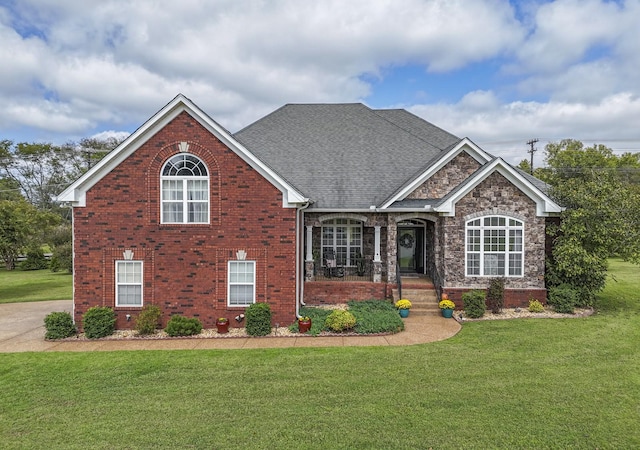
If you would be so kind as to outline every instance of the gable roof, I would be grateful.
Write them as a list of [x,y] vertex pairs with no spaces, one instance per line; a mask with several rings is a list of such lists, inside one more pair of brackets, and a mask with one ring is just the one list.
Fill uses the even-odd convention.
[[241,144],[226,130],[183,95],[179,94],[98,163],[58,195],[57,200],[63,202],[71,202],[73,206],[86,206],[86,192],[118,165],[150,139],[157,132],[183,112],[186,112],[275,186],[283,193],[283,206],[291,207],[300,204],[308,203],[308,199],[277,173],[261,161]]
[[310,209],[323,210],[368,210],[373,205],[379,205],[393,194],[397,189],[424,172],[424,168],[416,165],[416,161],[425,162],[436,161],[445,150],[458,143],[460,139],[425,121],[403,110],[373,110],[362,104],[288,104],[235,134],[236,138],[262,160],[313,201]]
[[541,190],[536,183],[531,182],[529,178],[536,179],[533,177],[525,177],[522,172],[508,164],[501,158],[495,158],[494,160],[481,167],[463,182],[432,206],[432,210],[448,216],[455,216],[455,203],[466,195],[473,189],[492,174],[497,172],[502,175],[532,200],[536,203],[536,214],[539,216],[546,216],[558,214],[564,210]]

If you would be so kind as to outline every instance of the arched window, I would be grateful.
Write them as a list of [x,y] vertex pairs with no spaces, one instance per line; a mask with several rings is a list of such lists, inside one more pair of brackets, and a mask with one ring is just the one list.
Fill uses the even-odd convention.
[[499,276],[516,277],[523,276],[524,253],[523,238],[524,226],[522,221],[503,216],[487,216],[466,221],[466,276]]
[[199,158],[191,154],[181,153],[170,158],[163,167],[161,174],[161,223],[209,223],[209,178],[206,166]]

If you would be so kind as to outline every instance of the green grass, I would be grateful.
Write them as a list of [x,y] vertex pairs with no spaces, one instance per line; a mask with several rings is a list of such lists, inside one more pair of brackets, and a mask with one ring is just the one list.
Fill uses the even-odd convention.
[[72,298],[72,276],[67,273],[54,273],[48,270],[25,271],[19,270],[8,271],[0,267],[0,303],[27,302],[50,300],[64,300]]
[[466,323],[460,333],[449,340],[417,346],[400,347],[178,351],[0,354],[0,440],[3,448],[95,448],[324,448],[339,449],[378,448],[393,449],[434,448],[559,448],[612,449],[640,447],[640,278],[637,267],[612,261],[618,282],[611,281],[599,299],[604,311],[583,319],[530,319]]

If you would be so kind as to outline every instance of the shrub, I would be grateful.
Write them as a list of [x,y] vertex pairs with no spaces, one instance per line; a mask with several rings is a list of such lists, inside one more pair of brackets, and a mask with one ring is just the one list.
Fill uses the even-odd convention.
[[567,284],[563,284],[551,288],[549,288],[548,303],[553,306],[554,310],[559,313],[573,313],[575,307],[578,303],[579,292],[571,286]]
[[335,310],[331,312],[325,321],[325,328],[338,332],[348,330],[353,328],[356,324],[356,318],[351,312],[343,310]]
[[540,301],[533,299],[529,301],[529,305],[528,310],[531,312],[539,313],[544,312],[544,307]]
[[368,300],[364,301],[348,301],[349,310],[354,316],[356,320],[354,331],[360,334],[398,332],[404,330],[404,322],[400,317],[392,302],[384,300]]
[[199,334],[202,330],[202,323],[196,318],[189,318],[179,315],[173,315],[168,322],[165,330],[168,335],[173,337],[180,336],[190,336]]
[[505,282],[504,278],[492,278],[488,287],[486,295],[486,303],[489,309],[495,314],[500,313],[504,305],[504,286]]
[[49,267],[49,263],[45,257],[43,250],[39,247],[32,247],[27,250],[26,256],[26,260],[21,263],[20,266],[21,270],[27,271],[32,270],[38,270],[45,269]]
[[162,312],[159,306],[150,304],[143,307],[135,322],[135,328],[140,335],[144,335],[153,334],[158,327],[160,318],[162,316]]
[[114,334],[116,319],[114,311],[110,308],[106,307],[92,307],[87,310],[83,317],[83,326],[86,337],[92,339],[100,338]]
[[64,270],[71,272],[73,271],[73,256],[72,245],[69,241],[69,243],[60,244],[53,248],[51,261],[50,264],[50,270],[53,272],[58,272]]
[[271,313],[270,306],[266,303],[262,303],[258,302],[253,304],[248,307],[245,314],[246,322],[246,333],[252,336],[265,336],[271,333]]
[[52,312],[45,317],[44,322],[46,330],[45,339],[61,339],[69,337],[76,333],[76,329],[71,314],[67,312]]
[[462,299],[464,303],[464,307],[465,315],[471,318],[479,318],[483,316],[485,312],[486,308],[485,300],[486,292],[482,290],[472,290],[462,294]]

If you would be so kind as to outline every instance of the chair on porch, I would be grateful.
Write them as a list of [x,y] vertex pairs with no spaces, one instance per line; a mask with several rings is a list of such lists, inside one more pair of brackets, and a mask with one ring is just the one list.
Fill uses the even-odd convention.
[[344,268],[337,263],[337,258],[334,249],[325,249],[324,254],[324,273],[325,277],[329,278],[336,277],[344,277]]

